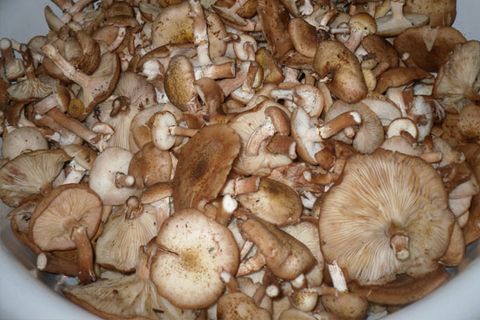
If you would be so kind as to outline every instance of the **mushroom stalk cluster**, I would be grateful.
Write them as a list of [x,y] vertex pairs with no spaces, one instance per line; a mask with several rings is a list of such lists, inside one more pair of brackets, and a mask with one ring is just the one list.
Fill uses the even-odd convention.
[[105,319],[364,319],[393,311],[422,298],[450,279],[446,268],[465,265],[466,246],[480,239],[480,41],[468,40],[452,26],[455,15],[455,1],[400,0],[336,1],[242,0],[197,1],[53,0],[61,14],[47,6],[44,13],[50,31],[25,43],[0,38],[0,131],[3,142],[0,163],[0,200],[15,209],[8,216],[15,237],[35,254],[38,270],[77,278],[78,284],[64,288],[65,297]]

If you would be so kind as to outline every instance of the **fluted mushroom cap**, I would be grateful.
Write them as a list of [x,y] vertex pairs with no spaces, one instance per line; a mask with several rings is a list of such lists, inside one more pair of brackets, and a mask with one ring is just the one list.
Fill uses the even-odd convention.
[[319,225],[321,247],[326,260],[330,262],[336,261],[346,272],[351,280],[356,280],[361,284],[381,284],[394,279],[397,274],[406,273],[416,277],[434,270],[438,267],[437,260],[441,258],[447,249],[454,220],[448,208],[447,195],[441,179],[434,169],[421,159],[387,151],[378,151],[371,155],[357,155],[351,158],[345,168],[342,182],[329,192],[321,205],[321,213]]

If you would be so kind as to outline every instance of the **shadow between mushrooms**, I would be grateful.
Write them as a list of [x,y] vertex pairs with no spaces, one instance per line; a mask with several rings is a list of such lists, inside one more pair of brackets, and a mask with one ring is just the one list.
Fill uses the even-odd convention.
[[357,280],[361,285],[382,284],[394,280],[397,274],[406,273],[414,277],[419,277],[438,268],[437,261],[443,256],[448,246],[454,218],[448,208],[448,198],[441,179],[430,165],[420,159],[386,151],[378,151],[369,156],[358,155],[351,158],[345,168],[342,182],[329,192],[321,205],[321,213],[319,225],[321,248],[327,261],[337,261],[339,266],[346,270],[351,280]]
[[176,211],[187,208],[197,208],[216,198],[225,183],[233,162],[236,158],[240,150],[240,139],[233,129],[225,125],[212,125],[214,126],[205,127],[198,131],[181,149],[178,155],[178,161],[173,182],[173,198],[174,206]]

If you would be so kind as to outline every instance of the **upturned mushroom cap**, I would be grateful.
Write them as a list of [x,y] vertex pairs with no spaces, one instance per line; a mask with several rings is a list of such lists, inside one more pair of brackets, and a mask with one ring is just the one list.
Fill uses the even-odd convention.
[[2,152],[3,158],[12,159],[16,157],[25,152],[48,149],[48,145],[47,141],[42,134],[37,128],[33,127],[20,127],[8,133],[4,133],[3,137]]
[[270,313],[266,310],[257,306],[252,298],[243,293],[239,292],[235,292],[224,295],[218,300],[217,305],[217,315],[219,319],[230,320],[237,320],[241,319],[246,320],[266,320],[271,319]]
[[105,205],[119,205],[124,203],[128,197],[134,195],[137,190],[133,187],[117,187],[116,182],[117,173],[127,175],[130,162],[133,156],[130,152],[124,149],[116,147],[111,147],[104,150],[94,161],[90,174],[89,185],[100,197]]
[[142,205],[137,197],[132,197],[127,200],[126,204],[111,214],[104,226],[103,232],[97,240],[95,248],[96,263],[106,268],[115,270],[126,273],[134,271],[139,261],[139,257],[140,253],[138,248],[145,245],[156,236],[159,230],[159,225],[157,222],[156,209],[149,205]]
[[239,253],[237,245],[229,229],[208,218],[199,211],[192,209],[178,211],[164,222],[158,235],[156,242],[160,248],[152,264],[151,277],[156,286],[159,293],[177,307],[190,309],[199,308],[205,308],[213,304],[223,293],[225,286],[220,277],[221,272],[235,274],[239,264]]
[[173,200],[175,209],[196,208],[203,203],[204,204],[216,198],[224,185],[233,163],[237,156],[240,150],[240,139],[233,129],[225,125],[215,125],[201,128],[181,149],[178,155],[178,161],[173,182]]
[[249,210],[253,215],[273,224],[278,226],[295,223],[299,219],[302,212],[302,206],[300,198],[296,191],[288,186],[280,182],[266,178],[262,178],[257,192],[243,194],[237,197],[237,199],[243,207]]
[[9,206],[16,207],[25,199],[30,196],[44,192],[50,188],[50,184],[57,176],[63,167],[64,163],[70,159],[62,149],[55,150],[40,150],[22,154],[11,160],[0,168],[0,197],[3,202]]
[[455,29],[450,27],[445,27],[433,29],[429,26],[415,28],[409,28],[396,37],[394,43],[395,48],[401,56],[408,53],[408,57],[404,62],[411,67],[418,67],[429,72],[438,72],[438,69],[448,60],[450,52],[459,44],[467,42],[462,33]]
[[480,42],[476,41],[469,41],[463,44],[458,45],[450,55],[448,60],[440,69],[437,76],[433,92],[434,97],[441,100],[447,109],[451,109],[461,111],[464,105],[469,104],[480,99],[478,91],[478,85],[476,81],[480,72]]
[[258,219],[251,218],[247,220],[240,225],[240,229],[245,238],[255,244],[260,252],[265,258],[266,264],[274,275],[282,279],[293,280],[301,274],[310,271],[316,262],[315,258],[307,247],[301,242],[273,225]]
[[429,17],[430,26],[434,27],[441,26],[451,26],[455,20],[457,11],[456,10],[457,0],[439,0],[435,1],[423,0],[407,0],[404,9],[405,13],[414,13],[421,14],[425,15]]
[[360,64],[355,55],[341,43],[337,41],[327,40],[322,42],[318,45],[314,60],[314,70],[318,73],[321,78],[328,76],[332,76],[332,81],[327,84],[333,95],[342,100],[348,103],[355,103],[366,97],[368,90],[366,86],[365,81]]
[[85,185],[75,184],[66,184],[55,189],[43,199],[42,199],[33,212],[30,224],[30,234],[32,239],[38,247],[45,251],[75,249],[76,245],[72,238],[73,229],[80,226],[85,227],[87,236],[91,239],[96,233],[101,220],[102,203],[97,194]]
[[394,279],[397,274],[405,273],[418,277],[434,270],[438,267],[437,261],[446,252],[454,219],[448,208],[447,196],[442,181],[433,168],[420,159],[386,151],[378,151],[370,156],[358,155],[349,159],[343,173],[343,180],[328,193],[321,205],[321,213],[319,226],[322,251],[327,261],[336,261],[348,274],[350,280],[356,280],[361,284],[383,284]]

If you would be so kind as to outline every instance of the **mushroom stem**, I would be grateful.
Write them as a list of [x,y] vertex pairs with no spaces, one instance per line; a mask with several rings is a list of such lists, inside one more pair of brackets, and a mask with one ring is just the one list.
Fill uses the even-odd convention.
[[229,78],[233,78],[236,72],[235,69],[235,63],[232,61],[216,64],[209,64],[197,66],[194,67],[195,77],[196,80],[206,77],[206,78],[210,78],[214,80],[218,79]]
[[333,154],[328,150],[324,148],[315,154],[315,159],[318,163],[323,169],[328,170],[333,167],[336,158],[334,154]]
[[242,276],[250,274],[259,270],[267,263],[263,254],[262,255],[260,251],[257,247],[257,253],[256,251],[255,255],[248,259],[241,262],[240,264],[237,272],[237,276]]
[[46,56],[52,60],[59,69],[63,72],[66,77],[80,85],[82,87],[88,87],[88,85],[91,80],[89,76],[78,70],[62,56],[60,54],[56,48],[52,44],[48,44],[44,46],[43,45],[42,49]]
[[259,151],[263,141],[270,137],[274,135],[276,131],[273,123],[271,117],[266,117],[266,118],[263,124],[255,129],[255,130],[251,135],[245,147],[245,154],[248,156],[255,156],[259,154]]
[[336,261],[335,261],[331,264],[327,264],[331,279],[335,289],[340,292],[346,292],[349,290],[348,289],[344,275],[342,270],[338,265]]
[[198,131],[198,129],[194,129],[186,128],[178,126],[174,126],[169,128],[169,131],[172,136],[176,136],[193,137]]
[[323,139],[327,139],[333,136],[344,129],[353,126],[361,124],[362,120],[361,115],[357,112],[347,112],[349,113],[344,113],[340,115],[326,123],[317,130],[319,130],[319,134]]
[[127,28],[123,27],[118,28],[118,29],[116,37],[113,42],[111,42],[107,49],[108,50],[111,52],[115,51],[122,43],[124,40],[126,36],[126,29]]
[[46,253],[42,252],[37,256],[36,265],[37,269],[46,272],[58,274],[63,274],[67,276],[76,276],[80,273],[79,266],[75,263],[61,258],[54,255],[50,253]]
[[4,60],[5,65],[10,64],[15,60],[11,41],[10,40],[6,38],[2,38],[0,41],[0,50],[2,54],[2,56]]
[[189,0],[191,11],[191,15],[193,19],[193,36],[194,44],[197,50],[197,57],[199,61],[200,65],[205,65],[212,64],[209,54],[209,41],[207,32],[207,28],[204,14],[202,6],[198,0]]
[[390,245],[394,251],[395,255],[398,260],[403,261],[409,258],[409,237],[400,231],[401,232],[395,232],[390,238]]
[[71,9],[72,5],[73,5],[71,1],[69,0],[51,0],[57,7],[61,9],[61,11],[66,11],[70,9]]
[[115,178],[115,184],[117,188],[121,188],[132,187],[135,183],[135,179],[133,176],[125,174],[126,173],[121,172],[117,172]]
[[222,280],[226,285],[227,289],[229,293],[234,293],[239,291],[238,284],[235,278],[229,273],[225,271],[220,272],[220,276]]
[[344,44],[350,51],[355,52],[356,48],[357,49],[361,42],[364,37],[364,34],[359,30],[352,30],[349,38]]
[[46,97],[34,104],[34,109],[36,113],[43,115],[45,114],[52,109],[58,106],[59,106],[56,95],[54,92]]
[[135,219],[141,216],[143,212],[143,208],[144,208],[138,197],[134,196],[132,196],[127,199],[126,204],[126,211],[125,218],[131,220],[131,219]]
[[240,260],[243,260],[248,254],[252,248],[253,248],[254,244],[253,242],[247,240],[243,245],[240,252]]
[[92,246],[87,234],[87,230],[85,226],[81,226],[74,227],[72,231],[71,237],[75,244],[77,249],[78,259],[78,264],[79,270],[78,277],[81,284],[87,284],[96,280],[96,275],[94,269],[93,257],[93,253]]

